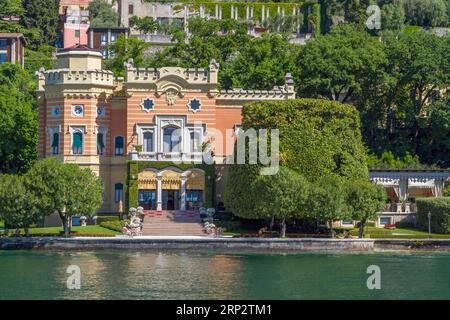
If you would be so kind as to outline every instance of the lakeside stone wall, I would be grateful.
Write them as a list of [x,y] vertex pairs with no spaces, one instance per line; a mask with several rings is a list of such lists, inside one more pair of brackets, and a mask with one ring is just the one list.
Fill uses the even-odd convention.
[[120,237],[110,238],[73,238],[39,237],[32,237],[30,238],[0,238],[0,250],[44,249],[51,250],[89,250],[112,249],[147,250],[147,249],[164,250],[204,250],[255,251],[293,252],[322,251],[373,251],[374,247],[374,241],[369,239],[275,239],[264,239],[256,238],[252,239],[234,238],[212,238],[190,239],[177,239],[173,238],[161,239],[145,239]]

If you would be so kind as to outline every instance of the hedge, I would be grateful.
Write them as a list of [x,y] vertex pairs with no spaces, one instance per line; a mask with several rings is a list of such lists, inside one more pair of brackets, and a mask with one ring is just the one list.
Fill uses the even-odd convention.
[[128,221],[105,221],[107,222],[102,222],[100,225],[101,227],[112,230],[118,232],[122,232],[123,227],[124,227],[127,222]]
[[96,222],[97,220],[97,225],[100,225],[105,222],[115,221],[119,221],[119,216],[98,216]]
[[421,230],[428,231],[428,213],[431,212],[431,233],[439,233],[441,234],[450,233],[450,197],[441,197],[439,198],[420,198],[416,200],[417,207],[418,213],[418,226]]

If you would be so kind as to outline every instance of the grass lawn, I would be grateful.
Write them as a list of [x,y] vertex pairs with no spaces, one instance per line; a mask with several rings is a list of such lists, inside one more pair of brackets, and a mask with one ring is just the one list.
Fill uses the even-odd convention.
[[[422,231],[415,229],[395,228],[397,229],[388,229],[372,227],[368,227],[368,233],[364,235],[367,238],[379,239],[382,238],[394,238],[405,239],[409,238],[420,239],[426,239],[429,237],[428,232]],[[450,234],[431,234],[431,238],[439,239],[443,239],[450,238]],[[359,232],[359,229],[355,228],[350,231],[351,235],[357,236]]]
[[[102,234],[109,235],[113,236],[119,234],[118,232],[105,228],[95,225],[83,227],[75,226],[70,229],[72,232],[76,232],[76,235],[91,234]],[[29,228],[30,235],[42,234],[45,235],[59,235],[63,231],[63,227],[46,227],[42,228]],[[24,235],[24,230],[21,228],[21,234]],[[11,229],[10,233],[14,231]]]
[[0,227],[4,227],[4,221],[0,220]]

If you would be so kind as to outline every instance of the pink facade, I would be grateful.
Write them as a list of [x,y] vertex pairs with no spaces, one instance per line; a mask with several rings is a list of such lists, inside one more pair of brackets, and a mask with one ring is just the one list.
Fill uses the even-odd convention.
[[88,32],[89,24],[75,24],[65,23],[64,26],[64,48],[67,48],[72,47],[79,44],[82,45],[87,45],[88,43]]

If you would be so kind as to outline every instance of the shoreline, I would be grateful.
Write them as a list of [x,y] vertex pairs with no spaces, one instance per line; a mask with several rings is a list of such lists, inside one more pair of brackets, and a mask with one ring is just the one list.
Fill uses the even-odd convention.
[[198,237],[136,237],[132,238],[120,236],[116,237],[78,237],[70,238],[48,237],[12,238],[0,238],[0,250],[97,250],[112,249],[131,250],[207,250],[215,249],[233,251],[260,251],[265,252],[276,251],[293,253],[298,252],[365,252],[388,251],[407,251],[418,250],[450,252],[450,239],[324,239],[308,238],[290,239],[268,238],[220,238]]

